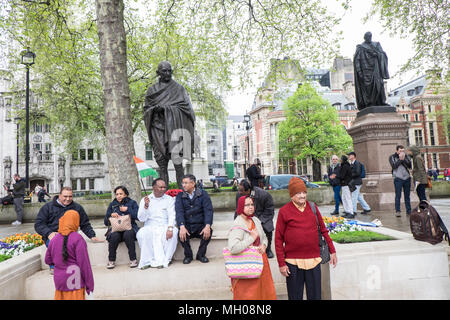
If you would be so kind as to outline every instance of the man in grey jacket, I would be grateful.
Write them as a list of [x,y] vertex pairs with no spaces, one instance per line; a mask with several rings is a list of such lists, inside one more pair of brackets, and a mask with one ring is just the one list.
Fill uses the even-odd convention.
[[389,162],[392,168],[392,174],[394,178],[395,194],[395,212],[396,217],[401,217],[400,208],[400,202],[402,190],[403,188],[405,206],[407,215],[411,214],[410,194],[411,184],[411,180],[409,171],[412,167],[411,160],[409,156],[405,154],[404,146],[398,144],[396,148],[396,153],[392,154],[389,158]]
[[[275,257],[271,250],[272,237],[274,228],[273,220],[274,216],[274,206],[273,199],[270,193],[258,187],[254,187],[252,190],[250,183],[246,180],[242,180],[238,186],[239,190],[236,195],[236,209],[237,207],[238,201],[241,196],[249,196],[254,199],[255,207],[255,216],[261,221],[263,228],[268,240],[268,244],[266,249],[266,253],[269,259]],[[235,219],[237,215],[235,212]]]
[[12,192],[14,199],[14,206],[17,217],[17,218],[18,219],[11,224],[15,226],[23,224],[22,223],[23,215],[23,209],[25,190],[26,184],[24,178],[23,180],[17,172],[13,177],[16,182],[13,186]]

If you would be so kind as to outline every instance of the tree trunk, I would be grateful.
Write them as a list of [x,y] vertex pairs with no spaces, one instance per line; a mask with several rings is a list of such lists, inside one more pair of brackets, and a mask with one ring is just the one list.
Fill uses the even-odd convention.
[[321,167],[321,162],[318,160],[314,158],[313,159],[313,175],[312,180],[315,181],[320,181],[322,180]]
[[103,88],[107,154],[111,189],[113,190],[116,186],[123,185],[129,190],[131,198],[139,202],[141,198],[141,190],[136,166],[133,159],[135,153],[130,108],[130,93],[127,72],[126,36],[124,25],[124,5],[123,0],[96,0],[96,7],[100,54],[101,75]]

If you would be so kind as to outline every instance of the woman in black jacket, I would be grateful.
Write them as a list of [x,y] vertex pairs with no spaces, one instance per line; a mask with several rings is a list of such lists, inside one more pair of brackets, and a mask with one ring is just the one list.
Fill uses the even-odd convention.
[[352,219],[354,218],[352,198],[351,195],[351,191],[349,187],[349,184],[352,179],[352,172],[350,164],[346,155],[342,155],[341,160],[341,164],[339,173],[338,178],[339,178],[342,192],[342,199],[344,210],[343,217]]
[[136,202],[128,197],[129,193],[126,187],[122,186],[117,186],[114,191],[116,198],[109,204],[104,221],[105,225],[109,227],[110,223],[109,218],[126,215],[130,215],[132,228],[131,230],[110,232],[109,228],[106,237],[106,238],[109,243],[109,261],[107,265],[108,270],[115,267],[116,253],[118,246],[121,241],[125,242],[127,247],[130,260],[130,267],[133,268],[138,266],[135,247],[136,234],[139,229],[135,221],[137,217],[139,207]]

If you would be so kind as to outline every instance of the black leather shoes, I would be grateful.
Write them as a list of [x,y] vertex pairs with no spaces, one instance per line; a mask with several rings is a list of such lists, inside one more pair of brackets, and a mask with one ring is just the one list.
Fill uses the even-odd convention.
[[339,212],[338,211],[334,211],[330,214],[333,215],[339,215]]
[[209,259],[205,256],[201,257],[197,257],[196,259],[203,263],[208,263],[209,261]]
[[364,215],[364,214],[368,214],[372,211],[370,209],[368,210],[364,210],[360,213]]
[[270,259],[274,257],[274,255],[271,250],[267,250],[266,252],[268,259]]
[[187,264],[191,263],[193,259],[189,257],[185,257],[183,261],[183,264]]

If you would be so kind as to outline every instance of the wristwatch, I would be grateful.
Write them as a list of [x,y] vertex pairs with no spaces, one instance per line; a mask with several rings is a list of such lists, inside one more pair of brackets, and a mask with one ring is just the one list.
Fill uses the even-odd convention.
[[173,226],[169,226],[168,229],[168,231],[173,231]]

